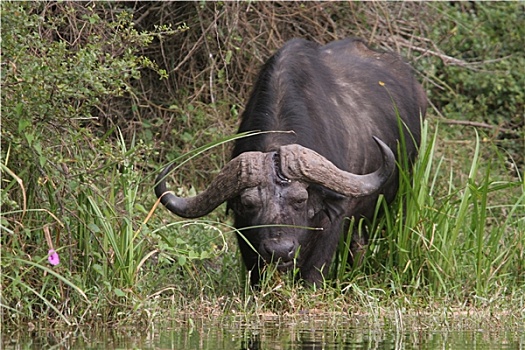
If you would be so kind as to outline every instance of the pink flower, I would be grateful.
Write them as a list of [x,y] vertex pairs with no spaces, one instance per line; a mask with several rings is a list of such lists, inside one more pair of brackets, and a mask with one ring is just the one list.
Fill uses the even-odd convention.
[[59,264],[60,260],[58,255],[55,250],[51,249],[48,252],[48,260],[51,265],[55,266]]

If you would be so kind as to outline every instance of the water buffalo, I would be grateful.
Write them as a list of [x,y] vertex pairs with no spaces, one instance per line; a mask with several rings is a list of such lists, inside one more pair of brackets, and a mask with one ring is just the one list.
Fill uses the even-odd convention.
[[279,270],[297,268],[302,279],[315,284],[322,282],[342,234],[353,234],[352,254],[367,240],[366,232],[348,233],[348,218],[372,218],[379,194],[383,194],[390,203],[396,194],[398,185],[395,161],[400,134],[400,124],[404,129],[408,159],[416,158],[420,137],[420,122],[426,111],[426,96],[421,86],[413,76],[411,68],[394,53],[373,51],[358,39],[346,39],[323,45],[300,39],[290,40],[266,62],[261,71],[242,116],[239,132],[263,131],[255,136],[236,139],[231,159],[204,192],[194,197],[181,198],[168,191],[165,181],[169,166],[158,175],[155,190],[156,194],[170,211],[182,217],[197,218],[207,214],[226,201],[234,214],[239,246],[253,285],[258,284],[263,266],[270,262],[276,263]]

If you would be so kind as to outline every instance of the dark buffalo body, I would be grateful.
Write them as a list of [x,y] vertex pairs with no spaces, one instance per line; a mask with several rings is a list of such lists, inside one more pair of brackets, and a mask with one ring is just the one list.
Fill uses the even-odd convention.
[[[395,197],[398,182],[394,159],[400,138],[398,114],[402,120],[409,160],[416,158],[420,135],[420,122],[426,111],[426,96],[421,86],[413,76],[411,68],[395,54],[377,52],[370,49],[359,39],[349,39],[333,42],[323,46],[306,40],[295,39],[286,43],[263,67],[242,117],[239,132],[259,131],[268,132],[238,139],[233,150],[232,159],[204,192],[193,198],[179,198],[168,192],[164,181],[157,181],[156,192],[168,209],[183,217],[198,217],[206,214],[225,201],[234,212],[239,244],[244,261],[251,274],[251,284],[258,284],[261,269],[269,262],[275,262],[282,271],[295,266],[303,279],[313,283],[320,283],[334,255],[340,236],[347,233],[349,218],[371,218],[379,195],[383,194],[389,202]],[[353,242],[352,253],[357,253],[360,245],[366,243],[366,232],[353,235],[365,238]],[[159,175],[159,180],[165,177],[169,167]]]

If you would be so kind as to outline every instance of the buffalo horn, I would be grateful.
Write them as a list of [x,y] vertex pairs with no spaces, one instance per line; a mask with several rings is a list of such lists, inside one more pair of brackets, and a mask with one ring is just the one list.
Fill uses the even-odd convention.
[[271,154],[259,152],[246,152],[233,159],[223,167],[218,175],[211,183],[206,190],[196,196],[187,198],[178,197],[172,192],[167,189],[165,178],[171,169],[171,166],[166,167],[158,176],[156,180],[155,192],[157,197],[161,198],[161,203],[168,209],[176,215],[187,218],[195,218],[203,216],[214,210],[218,206],[225,201],[238,195],[242,189],[259,185],[264,179],[265,169],[272,160]]
[[347,172],[340,169],[324,157],[312,150],[297,144],[286,145],[280,148],[281,168],[282,172],[288,179],[304,181],[316,183],[336,192],[349,197],[360,197],[373,194],[381,188],[392,174],[395,168],[395,158],[393,153],[389,147],[379,139],[375,137],[374,138],[382,153],[382,165],[374,172],[364,175],[360,175]]

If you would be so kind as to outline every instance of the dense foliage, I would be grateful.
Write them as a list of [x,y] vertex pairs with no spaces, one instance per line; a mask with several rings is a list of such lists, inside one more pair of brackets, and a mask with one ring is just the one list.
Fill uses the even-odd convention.
[[[525,145],[525,6],[519,3],[350,3],[108,2],[2,2],[1,7],[2,58],[1,143],[1,295],[2,325],[13,325],[35,320],[72,324],[97,321],[152,320],[159,314],[201,307],[197,312],[280,311],[294,311],[328,305],[327,313],[342,305],[376,302],[385,296],[408,295],[412,298],[480,302],[483,307],[498,299],[510,303],[525,299],[525,190],[523,181]],[[289,280],[284,289],[281,276],[273,276],[259,293],[252,294],[245,285],[229,219],[222,211],[200,221],[177,221],[162,208],[154,211],[153,180],[161,164],[176,160],[175,189],[186,196],[201,188],[228,158],[227,136],[233,134],[258,68],[287,38],[302,37],[323,43],[347,36],[362,36],[373,46],[402,53],[416,69],[432,103],[420,162],[414,172],[415,181],[402,177],[403,199],[376,222],[375,238],[364,265],[348,271],[343,248],[334,269],[334,280],[322,291],[315,291]],[[56,250],[61,260],[58,266],[48,263],[48,250]]]

